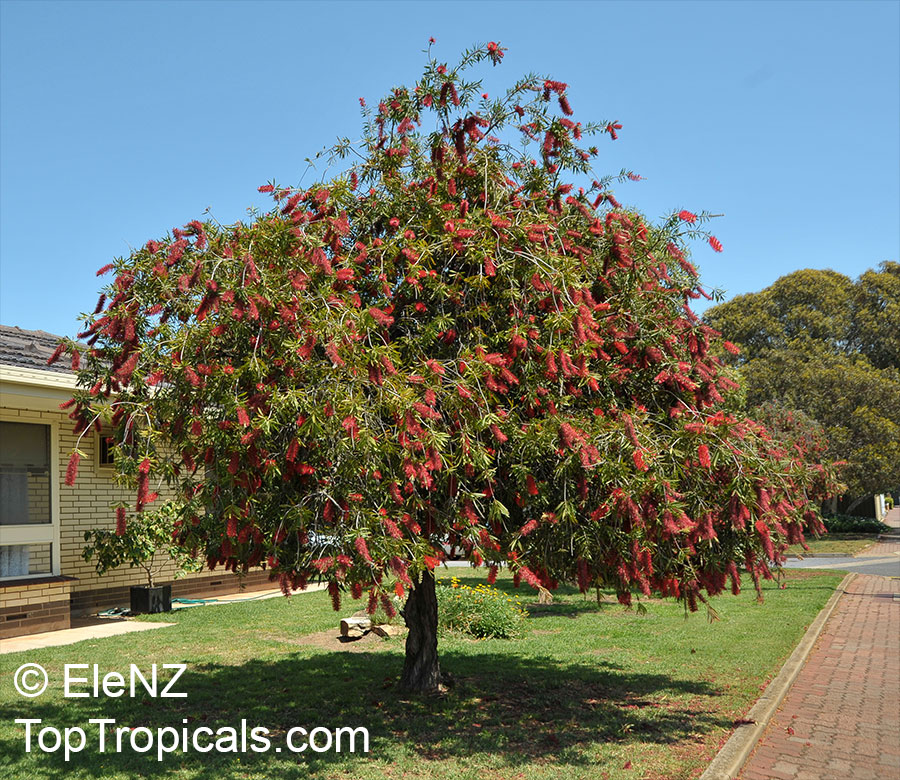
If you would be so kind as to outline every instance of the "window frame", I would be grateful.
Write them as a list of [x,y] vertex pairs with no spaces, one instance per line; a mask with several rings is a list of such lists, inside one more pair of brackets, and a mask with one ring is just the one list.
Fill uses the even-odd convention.
[[[110,438],[109,432],[102,429],[94,434],[94,441],[95,451],[94,464],[98,474],[111,475],[114,471],[115,465],[114,456],[110,463],[104,463],[101,459],[104,439]],[[112,445],[108,445],[110,454],[111,454]]]
[[49,478],[51,523],[19,525],[0,525],[0,546],[51,544],[51,573],[46,572],[24,575],[0,576],[0,586],[7,582],[43,578],[60,575],[61,567],[60,534],[60,476],[59,423],[54,420],[48,420],[35,413],[21,413],[13,416],[0,410],[0,422],[20,423],[41,425],[49,428]]

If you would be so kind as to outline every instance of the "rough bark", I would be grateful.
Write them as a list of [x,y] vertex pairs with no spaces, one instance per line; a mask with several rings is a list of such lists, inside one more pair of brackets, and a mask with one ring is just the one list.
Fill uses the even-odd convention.
[[439,691],[441,678],[438,660],[437,645],[437,613],[438,609],[434,577],[431,571],[426,570],[419,581],[409,594],[404,611],[404,619],[409,632],[406,642],[406,653],[404,667],[401,679],[401,689],[417,693],[431,693]]

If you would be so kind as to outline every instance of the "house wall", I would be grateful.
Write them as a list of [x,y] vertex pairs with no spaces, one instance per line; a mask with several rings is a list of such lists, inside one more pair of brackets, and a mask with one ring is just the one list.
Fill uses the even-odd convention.
[[[59,529],[60,574],[64,579],[42,578],[30,584],[23,580],[0,582],[0,638],[69,627],[69,613],[77,615],[116,606],[128,606],[130,585],[146,583],[143,569],[122,567],[99,577],[92,563],[83,560],[84,532],[94,528],[115,529],[115,511],[112,506],[121,500],[133,506],[134,491],[115,485],[111,469],[98,468],[97,456],[98,438],[93,432],[85,436],[77,446],[86,455],[81,460],[75,485],[70,487],[64,483],[69,456],[78,440],[72,432],[72,423],[63,411],[0,405],[0,418],[10,421],[56,423],[59,442],[56,492],[59,497]],[[251,590],[272,587],[265,572],[252,573],[241,580],[230,572],[212,572],[188,573],[174,582],[173,596],[206,596],[235,591],[242,587]],[[156,579],[161,583],[174,581],[175,569],[170,562]]]

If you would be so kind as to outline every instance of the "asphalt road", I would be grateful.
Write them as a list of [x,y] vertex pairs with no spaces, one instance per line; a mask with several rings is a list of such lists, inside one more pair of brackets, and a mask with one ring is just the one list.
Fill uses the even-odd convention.
[[895,553],[878,557],[868,557],[856,558],[852,557],[838,558],[822,558],[812,557],[801,560],[797,559],[790,559],[785,563],[784,568],[793,569],[819,569],[838,570],[889,577],[900,577],[900,554]]

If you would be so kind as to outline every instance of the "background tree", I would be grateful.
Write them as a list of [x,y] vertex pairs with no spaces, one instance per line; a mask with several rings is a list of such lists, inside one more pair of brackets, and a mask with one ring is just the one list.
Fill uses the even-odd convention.
[[806,269],[784,276],[763,291],[741,296],[708,310],[703,320],[740,347],[740,355],[723,354],[739,368],[748,408],[772,401],[802,411],[823,424],[831,458],[849,461],[842,474],[853,497],[858,498],[900,487],[900,263],[886,262],[866,272],[855,282],[835,271]]
[[[686,257],[685,240],[702,234],[717,251],[719,240],[698,231],[705,218],[683,210],[658,226],[619,204],[610,189],[613,178],[592,178],[589,164],[598,149],[579,145],[589,135],[617,136],[618,122],[576,123],[564,83],[528,75],[494,100],[466,72],[481,61],[501,62],[503,49],[493,43],[466,53],[455,68],[430,58],[415,87],[395,89],[372,110],[363,104],[363,141],[341,141],[332,152],[347,170],[304,189],[267,184],[276,205],[245,223],[192,222],[100,270],[116,272],[85,328],[89,351],[75,358],[82,388],[68,405],[80,433],[106,415],[117,434],[116,469],[137,490],[136,512],[142,512],[165,484],[184,498],[175,538],[181,546],[237,572],[265,565],[286,591],[325,579],[337,610],[344,592],[393,613],[391,594],[406,596],[407,654],[401,683],[410,690],[434,690],[439,683],[434,575],[447,541],[462,548],[473,563],[510,567],[516,579],[539,589],[574,580],[583,590],[611,584],[622,602],[655,591],[683,599],[690,609],[727,586],[739,589],[738,562],[758,581],[807,527],[819,528],[814,505],[828,491],[832,475],[776,442],[757,424],[724,411],[721,395],[733,387],[712,353],[713,332],[687,306],[699,294],[697,272]],[[624,170],[617,180],[640,178]]]

